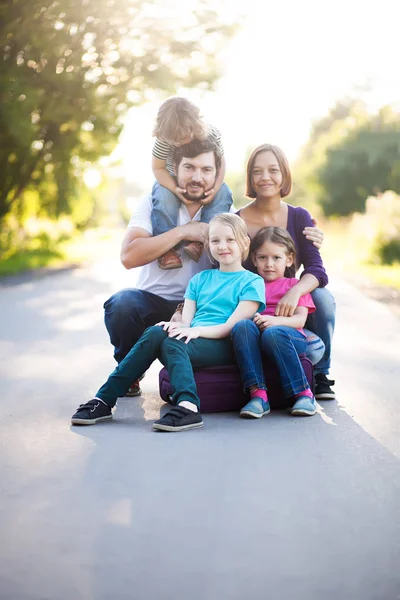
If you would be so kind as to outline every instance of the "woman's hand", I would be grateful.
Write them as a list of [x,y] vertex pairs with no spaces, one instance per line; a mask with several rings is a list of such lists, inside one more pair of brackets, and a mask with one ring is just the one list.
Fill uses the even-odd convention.
[[295,309],[297,308],[300,297],[300,294],[296,290],[296,286],[287,291],[286,294],[281,298],[277,304],[275,312],[275,316],[287,317],[291,317],[294,313]]
[[254,323],[256,324],[258,328],[261,332],[270,327],[276,326],[279,325],[279,318],[275,316],[267,315],[261,315],[258,313],[256,313],[253,319]]
[[199,329],[195,327],[179,327],[175,328],[171,328],[169,331],[169,337],[174,337],[179,340],[186,338],[185,342],[187,345],[191,339],[195,339],[199,337]]
[[320,249],[323,243],[324,237],[324,232],[320,229],[316,227],[317,220],[313,218],[314,227],[304,227],[303,233],[308,241],[312,241],[313,245]]

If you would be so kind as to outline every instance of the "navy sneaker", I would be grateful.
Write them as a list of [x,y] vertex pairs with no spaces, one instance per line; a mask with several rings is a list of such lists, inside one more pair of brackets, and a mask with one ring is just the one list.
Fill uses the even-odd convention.
[[200,412],[194,412],[178,405],[172,408],[164,417],[153,423],[153,429],[161,431],[183,431],[195,428],[203,427],[203,421]]
[[335,380],[329,380],[325,374],[321,373],[317,373],[315,376],[315,399],[330,400],[335,399],[335,392],[330,388],[335,384]]
[[312,399],[308,396],[300,396],[296,401],[290,411],[292,416],[312,416],[316,413],[317,409],[317,404],[314,397]]
[[102,421],[111,420],[112,418],[112,408],[99,399],[93,399],[88,402],[80,405],[71,419],[71,423],[75,425],[92,425]]
[[264,402],[262,398],[254,396],[240,411],[240,418],[260,418],[265,415],[270,413],[270,406],[268,401]]

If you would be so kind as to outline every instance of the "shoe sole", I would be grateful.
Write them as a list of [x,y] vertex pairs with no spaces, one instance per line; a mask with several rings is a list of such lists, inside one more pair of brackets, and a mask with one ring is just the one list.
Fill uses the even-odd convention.
[[334,400],[336,397],[334,393],[333,392],[331,393],[326,393],[316,394],[315,397],[317,399],[325,399]]
[[183,250],[184,250],[185,254],[187,254],[191,259],[197,263],[199,262],[201,255],[200,253],[200,255],[194,252],[192,252],[185,247]]
[[296,409],[291,411],[291,415],[294,416],[312,416],[316,414],[317,411],[316,408],[313,412],[304,410],[305,409]]
[[123,396],[125,397],[135,397],[143,395],[141,390],[138,390],[134,392],[129,392],[129,391]]
[[240,411],[240,415],[238,415],[242,418],[257,418],[257,419],[261,418],[266,415],[270,414],[271,411],[269,410],[260,414],[254,413],[250,411]]
[[104,421],[112,420],[113,416],[111,415],[109,416],[105,416],[94,419],[86,419],[72,418],[70,422],[74,425],[93,425],[99,422]]
[[163,266],[159,265],[159,268],[162,270],[171,270],[175,269],[182,268],[182,264],[175,264],[171,265],[167,265]]
[[199,423],[198,423],[176,427],[160,424],[153,424],[153,429],[155,430],[171,432],[175,432],[188,430],[190,429],[203,427],[203,422]]

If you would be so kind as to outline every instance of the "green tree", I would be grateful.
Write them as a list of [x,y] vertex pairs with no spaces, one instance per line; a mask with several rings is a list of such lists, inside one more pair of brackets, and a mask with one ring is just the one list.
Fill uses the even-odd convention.
[[367,197],[390,190],[400,193],[400,116],[386,107],[380,110],[379,114],[370,118],[367,123],[355,129],[338,144],[327,149],[325,163],[316,171],[321,190],[319,199],[325,215],[348,215],[355,212],[364,212]]
[[369,115],[365,105],[361,100],[349,96],[337,101],[329,111],[327,115],[315,121],[312,126],[309,139],[302,149],[293,169],[293,175],[294,185],[291,197],[294,202],[309,207],[314,213],[318,204],[322,204],[325,191],[320,181],[319,170],[325,165],[329,149],[339,144],[355,129],[361,126],[368,121]]
[[124,115],[129,107],[143,102],[149,89],[165,90],[172,93],[178,85],[209,87],[218,75],[215,56],[232,27],[224,26],[208,0],[198,0],[194,12],[185,5],[168,0],[37,0],[9,0],[0,2],[0,219],[17,206],[22,193],[32,186],[41,192],[41,207],[54,216],[69,211],[69,202],[74,190],[75,181],[86,161],[95,161],[99,156],[109,154],[117,141]]

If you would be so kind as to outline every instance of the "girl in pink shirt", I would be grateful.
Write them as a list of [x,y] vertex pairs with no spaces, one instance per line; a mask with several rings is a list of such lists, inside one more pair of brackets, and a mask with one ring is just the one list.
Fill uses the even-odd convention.
[[302,328],[305,324],[308,314],[314,312],[315,308],[311,295],[307,292],[302,295],[294,314],[289,317],[275,316],[276,305],[288,290],[299,283],[298,279],[285,277],[285,270],[295,264],[295,248],[293,240],[287,230],[280,227],[265,227],[258,232],[251,242],[250,254],[258,273],[265,280],[266,308],[262,313],[257,313],[253,320],[242,320],[235,325],[231,334],[244,388],[249,392],[250,400],[242,409],[240,413],[241,417],[259,418],[270,412],[266,382],[264,378],[262,360],[264,356],[275,363],[278,368],[285,397],[293,399],[291,414],[311,416],[316,413],[316,402],[304,372],[299,355],[306,352],[307,340]]

